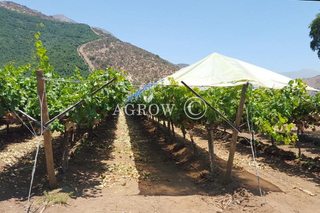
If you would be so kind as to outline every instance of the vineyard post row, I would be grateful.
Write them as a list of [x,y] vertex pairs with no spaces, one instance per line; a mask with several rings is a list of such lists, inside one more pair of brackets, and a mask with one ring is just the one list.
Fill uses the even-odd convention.
[[[51,133],[50,129],[48,130],[43,132],[44,142],[47,171],[49,180],[49,184],[50,188],[56,188],[57,184],[54,169],[53,152],[52,148]],[[43,124],[49,121],[49,116],[47,104],[46,94],[45,81],[43,80],[44,76],[43,70],[36,70],[37,82],[37,87],[39,98],[39,102],[41,109],[41,115],[42,119],[41,128],[42,130],[44,125]]]
[[[151,109],[150,115],[158,117],[158,121],[163,120],[164,127],[166,127],[166,121],[173,123],[182,130],[183,138],[189,132],[192,146],[195,147],[191,133],[195,125],[205,125],[208,135],[209,154],[214,153],[213,147],[210,148],[212,141],[212,127],[215,131],[219,126],[224,128],[224,132],[226,132],[227,127],[231,126],[234,131],[239,131],[240,126],[235,124],[244,119],[244,124],[248,125],[248,130],[252,136],[250,140],[244,138],[250,145],[254,146],[253,138],[256,133],[274,138],[275,141],[283,142],[287,145],[290,144],[297,145],[300,151],[299,141],[299,137],[294,131],[295,126],[301,133],[304,128],[311,127],[314,132],[316,126],[320,126],[320,93],[310,93],[316,89],[310,88],[300,79],[290,80],[287,85],[279,89],[260,87],[255,88],[252,84],[243,84],[233,87],[211,87],[202,89],[197,87],[191,89],[195,91],[194,93],[186,86],[180,86],[178,82],[171,78],[169,85],[157,84],[150,91],[146,90],[142,91],[144,94],[139,93],[130,100],[134,104],[145,104],[148,108],[166,103],[175,107],[169,114],[163,109],[159,108],[155,109]],[[229,183],[236,146],[229,153],[229,171],[224,178],[224,182]],[[187,105],[189,100],[194,98],[196,92],[199,100],[191,102]],[[230,143],[236,143],[237,137],[234,133]],[[305,158],[299,151],[295,158]],[[213,171],[211,162],[213,158],[209,155],[211,173]],[[212,110],[206,110],[208,105]],[[240,114],[245,114],[246,116],[242,118]],[[192,117],[192,115],[199,115],[199,117]],[[253,159],[255,162],[255,155],[253,152]]]
[[[204,102],[209,108],[213,110],[220,116],[233,128],[233,132],[231,141],[229,154],[226,171],[225,182],[226,183],[230,182],[231,178],[231,172],[233,164],[235,151],[236,149],[236,143],[238,136],[239,131],[240,133],[239,127],[241,120],[245,101],[246,91],[248,84],[244,84],[242,87],[242,90],[237,112],[236,117],[235,123],[234,124],[229,121],[226,117],[212,106],[202,97],[189,87],[186,83],[182,81],[181,83],[185,85],[188,89]],[[212,133],[213,129],[210,125],[209,131],[210,131],[209,135],[209,139],[208,143],[209,149],[210,163],[211,171],[213,171],[213,163],[214,159],[213,144]]]
[[[49,115],[46,96],[46,92],[44,75],[44,71],[40,69],[38,69],[37,71],[36,69],[37,83],[37,87],[39,98],[39,102],[41,109],[41,115],[42,119],[41,128],[46,127],[51,123],[57,119],[60,119],[67,115],[65,114],[84,102],[84,99],[83,99],[79,101],[56,116],[50,120]],[[56,188],[57,184],[54,169],[53,153],[52,146],[51,137],[51,133],[49,128],[46,128],[43,132],[44,139],[45,155],[50,188]],[[106,83],[90,94],[93,96],[107,86],[116,80],[116,78],[113,78],[112,80]]]

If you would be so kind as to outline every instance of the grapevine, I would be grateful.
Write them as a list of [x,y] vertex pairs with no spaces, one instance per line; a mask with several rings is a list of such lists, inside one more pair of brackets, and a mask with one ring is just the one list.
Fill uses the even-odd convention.
[[[64,78],[65,81],[54,81],[54,79],[62,79],[55,71],[54,68],[49,62],[49,58],[46,53],[47,51],[40,39],[40,32],[35,32],[35,44],[36,52],[39,62],[37,66],[31,67],[31,64],[15,68],[12,63],[8,64],[4,69],[0,69],[0,116],[1,118],[9,113],[20,109],[35,119],[40,120],[40,108],[38,100],[35,73],[36,69],[43,69],[45,78],[53,79],[53,81],[47,81],[46,84],[47,97],[49,110],[49,117],[52,118],[75,103],[80,100],[85,99],[85,102],[74,110],[66,114],[64,119],[82,126],[91,127],[102,119],[106,117],[110,111],[114,110],[117,104],[122,105],[125,99],[132,88],[131,84],[126,78],[126,72],[113,70],[111,67],[104,70],[98,70],[92,73],[86,78],[82,77],[78,69],[76,69],[71,77]],[[92,98],[91,93],[98,88],[105,82],[109,81],[114,78],[118,79],[113,84],[108,87],[103,89]],[[57,131],[64,132],[65,128],[63,124],[62,120],[57,120],[49,127],[53,131]],[[80,83],[71,83],[79,80]]]
[[[242,119],[242,123],[252,122],[255,132],[270,136],[277,141],[282,141],[288,144],[294,144],[299,143],[299,138],[297,134],[292,131],[295,126],[301,130],[309,126],[317,125],[320,119],[318,115],[320,110],[319,101],[319,94],[308,94],[306,84],[300,79],[289,81],[287,86],[281,89],[254,88],[251,84],[247,90],[245,106],[248,108],[249,115],[244,112]],[[150,90],[145,92],[138,97],[132,100],[133,103],[141,103],[146,104],[148,108],[150,105],[171,104],[175,104],[174,109],[171,115],[166,114],[160,109],[157,116],[161,119],[170,121],[183,130],[187,128],[191,128],[195,125],[204,125],[224,128],[228,127],[224,120],[211,110],[207,111],[204,117],[198,120],[193,120],[187,117],[184,111],[184,104],[188,98],[193,97],[192,93],[182,86],[178,86],[178,83],[171,79],[171,85],[165,86],[161,85],[157,85]],[[213,87],[205,89],[195,88],[195,91],[199,94],[228,119],[231,121],[235,121],[241,90],[241,85],[234,87]],[[205,110],[198,105],[192,111],[199,112]],[[144,97],[149,97],[152,93],[153,99],[148,103]],[[246,119],[250,117],[250,122]]]

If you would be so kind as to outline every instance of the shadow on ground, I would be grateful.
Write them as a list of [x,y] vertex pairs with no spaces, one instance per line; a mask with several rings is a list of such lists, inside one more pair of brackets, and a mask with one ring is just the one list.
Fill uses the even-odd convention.
[[[222,181],[225,173],[226,162],[215,155],[215,171],[209,175],[209,160],[207,151],[197,146],[197,155],[194,156],[191,142],[187,140],[184,142],[183,138],[177,136],[174,138],[168,135],[166,130],[156,122],[148,119],[143,116],[126,116],[127,126],[128,124],[131,143],[133,149],[136,167],[140,174],[139,183],[140,195],[165,195],[169,196],[194,195],[222,195],[228,193],[232,193],[236,190],[243,187],[257,195],[259,194],[256,176],[246,171],[242,171],[238,169],[234,169],[233,182],[225,186]],[[271,191],[281,192],[281,189],[267,181],[261,180],[262,189],[266,192]]]
[[[73,197],[95,197],[99,196],[99,190],[97,186],[100,184],[99,177],[105,170],[104,164],[100,161],[109,159],[112,148],[112,144],[115,138],[116,125],[118,117],[116,116],[110,116],[98,126],[94,130],[96,136],[91,139],[87,139],[87,130],[79,130],[76,135],[77,147],[72,157],[69,161],[69,168],[66,174],[58,174],[57,177],[58,186],[61,192],[73,192]],[[24,157],[20,159],[18,163],[12,166],[5,167],[3,172],[0,173],[0,189],[0,201],[6,200],[11,198],[15,198],[23,201],[27,199],[32,169],[34,161],[35,151],[29,153]],[[43,147],[39,150],[39,154],[32,192],[32,196],[42,196],[45,191],[50,191],[47,179],[44,151]],[[63,137],[61,136],[52,140],[54,154],[55,168],[58,171],[61,166],[62,151]]]
[[[314,161],[316,160],[304,156],[300,159],[297,159],[294,152],[289,151],[285,151],[280,148],[266,145],[264,145],[261,147],[258,146],[258,162],[261,162],[269,166],[274,169],[285,173],[290,176],[297,176],[308,179],[309,181],[313,181],[318,184],[320,184],[319,173],[319,161]],[[251,151],[250,144],[242,140],[240,144],[239,142],[237,145],[236,151],[241,154],[247,154],[251,155]]]
[[6,129],[4,129],[0,130],[0,152],[6,148],[9,144],[16,143],[22,143],[26,141],[31,139],[33,136],[28,129],[23,126],[17,125],[13,126],[11,125],[9,129],[9,133],[8,134]]
[[[265,164],[276,170],[283,172],[291,176],[297,176],[302,177],[315,182],[315,183],[320,184],[320,180],[319,176],[320,170],[320,163],[319,159],[314,159],[304,156],[300,159],[297,159],[295,153],[291,151],[285,151],[279,147],[275,147],[261,142],[257,147],[257,154],[258,158],[257,161]],[[252,155],[251,148],[249,142],[242,137],[239,137],[236,148],[236,152],[242,155]],[[228,150],[230,146],[228,140],[230,141],[231,135],[227,132],[222,131],[218,130],[215,134],[215,138],[221,144]],[[311,153],[318,153],[319,148],[313,145],[314,140],[320,140],[309,136],[306,136],[301,139],[301,148],[309,148],[313,150]],[[206,135],[202,128],[196,127],[195,136],[205,139]],[[268,137],[259,135],[260,138],[268,139]]]

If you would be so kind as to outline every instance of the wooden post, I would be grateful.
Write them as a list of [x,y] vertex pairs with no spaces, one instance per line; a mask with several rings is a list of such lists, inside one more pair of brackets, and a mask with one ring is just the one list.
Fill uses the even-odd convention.
[[9,135],[10,131],[9,129],[10,125],[7,120],[6,129],[6,134]]
[[168,118],[167,125],[168,128],[167,129],[169,136],[171,134],[171,130],[170,126],[171,126],[170,122],[170,118]]
[[186,133],[187,133],[185,128],[184,125],[182,125],[181,130],[182,130],[184,142],[186,141]]
[[62,168],[63,174],[65,174],[68,168],[68,163],[69,147],[69,131],[65,131],[64,136],[63,147],[62,164]]
[[[299,128],[298,128],[297,132],[298,138],[297,142],[298,148],[298,156],[300,159],[301,155],[301,144],[300,140],[303,133],[303,131]],[[300,131],[298,130],[300,129]],[[298,133],[300,132],[300,134]]]
[[[233,129],[233,133],[230,145],[230,150],[227,165],[226,175],[225,178],[225,183],[229,183],[231,180],[231,172],[233,164],[234,157],[236,146],[236,144],[238,136],[238,132],[234,130]],[[242,90],[240,102],[238,108],[236,117],[235,126],[238,128],[240,124],[243,112],[243,108],[244,106],[246,89],[248,85],[249,84],[245,84],[244,86],[243,84]]]
[[214,169],[214,151],[213,136],[213,132],[214,128],[213,124],[210,123],[207,129],[208,133],[208,142],[209,152],[210,168],[210,172],[213,173]]
[[71,135],[71,141],[72,145],[74,145],[75,139],[75,130],[73,127]]
[[[53,153],[52,148],[51,136],[51,132],[49,130],[45,130],[43,134],[44,140],[44,144],[46,161],[47,171],[49,180],[49,184],[50,188],[56,188],[57,182],[56,184],[56,179],[54,169]],[[47,105],[46,93],[45,86],[45,82],[43,79],[44,75],[43,74],[43,70],[36,70],[37,80],[37,86],[41,110],[42,122],[43,124],[49,121],[49,115]]]
[[195,142],[194,142],[192,129],[190,129],[189,132],[191,143],[193,150],[193,154],[196,155],[197,155],[197,150]]
[[274,138],[271,136],[272,147],[273,146],[275,146]]
[[171,120],[171,125],[172,135],[174,139],[175,137],[174,124],[172,120],[173,119],[169,119]]

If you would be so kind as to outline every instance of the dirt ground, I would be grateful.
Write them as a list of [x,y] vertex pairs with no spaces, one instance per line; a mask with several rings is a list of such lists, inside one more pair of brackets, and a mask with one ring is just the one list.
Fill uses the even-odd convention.
[[[175,137],[170,136],[163,127],[156,122],[140,116],[126,116],[121,114],[117,116],[111,116],[94,130],[96,135],[93,139],[86,139],[86,133],[77,137],[78,145],[69,162],[69,169],[66,174],[57,173],[58,188],[54,190],[49,189],[47,181],[43,147],[41,146],[32,192],[30,212],[44,212],[48,213],[69,212],[202,212],[318,212],[320,208],[320,181],[318,167],[310,169],[302,166],[298,159],[289,159],[284,155],[273,155],[273,149],[263,147],[258,153],[258,169],[263,196],[260,197],[250,146],[239,139],[232,176],[232,182],[226,185],[223,182],[229,150],[230,134],[218,131],[215,135],[215,171],[209,175],[209,167],[206,130],[200,127],[195,128],[196,156],[189,140],[184,141],[181,133],[177,128]],[[0,212],[8,213],[19,212],[25,212],[28,205],[27,197],[35,149],[38,139],[31,137],[27,130],[21,131],[19,127],[14,127],[10,136],[1,133],[0,140],[2,146],[0,150]],[[55,164],[57,170],[61,165],[61,136],[54,134],[53,144],[54,148]],[[301,150],[310,158],[319,158],[319,151],[308,144]],[[270,143],[262,136],[259,140],[267,144]]]

